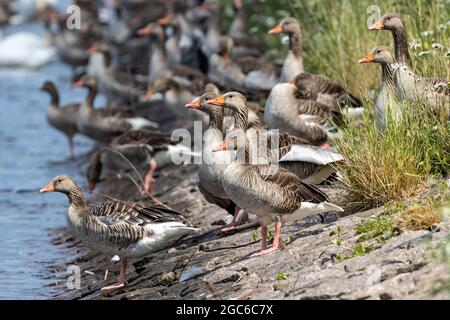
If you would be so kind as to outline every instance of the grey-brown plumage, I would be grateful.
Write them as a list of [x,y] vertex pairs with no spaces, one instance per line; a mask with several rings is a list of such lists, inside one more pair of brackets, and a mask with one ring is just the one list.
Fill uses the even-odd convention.
[[75,134],[79,132],[76,123],[77,114],[80,107],[80,103],[74,103],[63,106],[60,106],[59,101],[59,94],[57,89],[53,82],[47,80],[42,86],[40,90],[48,92],[51,98],[51,102],[46,114],[47,120],[51,126],[60,131],[66,135],[68,139],[70,152],[72,156],[74,155],[73,144],[73,138]]
[[448,85],[448,80],[443,78],[438,78],[422,77],[415,74],[413,70],[413,65],[409,49],[406,29],[401,17],[398,13],[387,13],[376,23],[369,27],[369,30],[388,30],[392,33],[395,49],[395,57],[398,64],[396,68],[397,94],[399,99],[413,101],[423,100],[430,108],[435,108],[442,105],[447,111],[450,104],[450,89]]
[[[279,168],[270,164],[251,164],[249,156],[249,142],[244,131],[237,130],[224,141],[218,150],[226,150],[230,149],[237,150],[236,160],[225,170],[222,181],[225,191],[238,206],[256,215],[260,219],[262,226],[261,232],[262,244],[262,251],[253,256],[270,253],[278,249],[281,230],[281,217],[289,216],[294,219],[325,211],[335,210],[339,211],[343,209],[328,203],[326,195],[316,188],[301,181],[297,176],[283,168]],[[272,248],[267,249],[266,240],[266,224],[272,215],[277,216],[276,232]],[[238,145],[237,141],[245,140],[245,146]]]
[[126,282],[125,274],[127,258],[139,257],[164,248],[185,235],[196,230],[190,226],[182,214],[154,200],[142,204],[120,201],[109,201],[98,205],[92,208],[88,207],[81,190],[69,176],[57,176],[45,187],[40,192],[60,192],[66,194],[69,200],[68,219],[68,224],[71,231],[88,246],[109,256],[118,255],[121,259],[121,273],[119,279],[119,284],[102,288],[106,290],[122,287]]
[[108,144],[116,137],[129,130],[152,129],[159,127],[157,123],[148,120],[135,115],[134,111],[128,108],[115,108],[107,107],[94,109],[93,105],[97,92],[97,84],[95,79],[86,75],[83,75],[73,83],[77,86],[82,86],[88,89],[88,93],[87,97],[80,107],[76,121],[79,132],[103,144]]
[[309,90],[314,96],[309,98],[327,106],[331,110],[338,111],[345,106],[349,106],[355,108],[362,107],[362,103],[360,99],[351,93],[338,83],[335,81],[325,76],[313,74],[307,72],[303,72],[296,76],[293,82],[300,91]]
[[[307,140],[286,133],[282,133],[277,135],[268,135],[265,147],[267,148],[267,161],[278,164],[282,168],[287,169],[295,174],[301,179],[308,179],[308,182],[316,184],[320,183],[337,170],[330,164],[343,159],[338,153],[330,154],[330,150],[322,150],[311,145]],[[242,94],[235,92],[230,92],[217,99],[213,99],[208,103],[212,104],[215,103],[220,106],[233,110],[235,119],[235,129],[250,134],[254,133],[249,130],[247,101]],[[303,145],[301,152],[312,156],[309,161],[303,161],[303,157],[299,153],[298,157],[290,157],[289,161],[278,161],[290,152],[297,152],[292,147],[296,145]],[[259,140],[261,136],[259,128],[253,128],[256,135]],[[273,141],[274,138],[278,140]]]

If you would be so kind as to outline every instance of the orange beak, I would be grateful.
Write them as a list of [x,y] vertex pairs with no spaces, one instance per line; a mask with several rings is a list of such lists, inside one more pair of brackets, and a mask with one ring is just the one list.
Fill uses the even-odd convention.
[[268,34],[278,34],[282,33],[282,27],[279,23],[278,25],[268,31]]
[[169,16],[166,16],[158,20],[158,23],[163,26],[167,26],[170,22],[170,20]]
[[150,99],[153,95],[153,90],[150,88],[149,88],[146,93],[143,99],[145,102],[150,100]]
[[79,88],[83,86],[84,84],[83,80],[80,79],[80,80],[73,82],[71,86],[73,88]]
[[52,192],[55,191],[54,185],[53,182],[50,182],[50,183],[41,189],[40,188],[40,193]]
[[145,36],[150,34],[151,33],[151,29],[149,25],[146,26],[138,30],[137,33],[140,36]]
[[371,54],[369,54],[360,59],[358,61],[359,64],[373,62],[375,60],[373,55]]
[[384,29],[384,24],[383,20],[379,20],[379,21],[375,23],[368,28],[368,30],[372,31],[373,30],[380,30]]
[[224,106],[225,104],[225,98],[222,96],[218,96],[220,97],[217,97],[213,99],[207,100],[207,103],[213,105],[220,106]]
[[200,100],[201,99],[197,98],[195,99],[191,102],[185,105],[185,108],[190,109],[199,109],[200,107]]
[[94,46],[90,47],[88,50],[87,48],[87,52],[90,54],[93,54],[97,52],[99,50]]
[[227,150],[227,141],[225,140],[223,140],[221,144],[212,150],[212,152],[224,151]]

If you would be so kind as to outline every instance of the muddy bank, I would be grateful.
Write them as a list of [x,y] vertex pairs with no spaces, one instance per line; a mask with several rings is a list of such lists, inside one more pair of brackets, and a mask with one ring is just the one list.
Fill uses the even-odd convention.
[[[282,235],[287,247],[280,252],[259,258],[248,258],[261,247],[253,229],[225,237],[220,237],[217,232],[228,217],[223,210],[206,202],[196,187],[196,165],[167,168],[159,173],[155,186],[155,196],[163,202],[185,213],[187,218],[196,226],[204,228],[199,234],[186,240],[173,249],[161,251],[130,263],[128,269],[129,284],[126,288],[114,291],[105,296],[98,290],[103,286],[115,282],[119,271],[119,263],[114,264],[101,255],[92,252],[75,241],[66,230],[57,230],[54,242],[57,250],[63,250],[68,255],[65,262],[51,268],[56,287],[63,292],[54,299],[299,299],[359,299],[448,298],[448,293],[437,289],[448,280],[449,268],[437,257],[450,232],[450,225],[445,221],[426,230],[404,232],[389,239],[369,253],[346,259],[338,259],[354,249],[360,236],[355,233],[356,226],[384,210],[380,208],[341,216],[332,213],[319,216],[314,216],[298,222],[284,225]],[[120,199],[145,200],[138,195],[137,189],[128,178],[105,181],[99,185],[101,192]],[[67,290],[66,285],[66,267],[72,264],[79,266],[82,274],[80,290]],[[336,190],[326,188],[325,192],[338,196]],[[336,230],[339,230],[339,243],[336,243]],[[103,279],[108,268],[107,281]],[[90,200],[101,199],[98,195]]]

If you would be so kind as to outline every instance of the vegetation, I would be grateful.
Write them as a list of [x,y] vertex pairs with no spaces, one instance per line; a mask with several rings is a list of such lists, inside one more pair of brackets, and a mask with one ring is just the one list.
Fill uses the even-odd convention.
[[442,213],[438,210],[429,206],[422,206],[416,205],[400,213],[395,222],[397,227],[402,231],[411,230],[421,230],[426,229],[430,227],[435,224],[442,222],[443,218]]
[[[287,45],[280,46],[280,37],[267,35],[267,31],[285,16],[295,16],[303,26],[305,69],[310,72],[323,74],[337,80],[362,97],[374,97],[374,92],[379,86],[380,77],[379,66],[374,64],[360,65],[356,61],[377,45],[393,46],[391,33],[387,31],[368,31],[367,27],[377,19],[371,15],[377,14],[377,9],[381,15],[387,12],[397,12],[401,14],[407,28],[412,56],[416,73],[423,76],[437,76],[450,78],[450,11],[445,0],[436,0],[430,1],[420,0],[410,1],[406,0],[366,1],[350,0],[334,1],[308,0],[304,1],[296,0],[281,1],[273,0],[243,1],[253,13],[248,20],[250,30],[266,40],[269,48],[267,55],[273,61],[281,62],[287,50]],[[372,118],[373,104],[368,98],[365,105],[367,111],[362,126],[350,126],[344,133],[338,147],[348,162],[341,169],[344,183],[349,192],[345,202],[359,202],[369,207],[381,205],[415,195],[423,189],[428,176],[448,172],[450,167],[450,132],[446,117],[440,114],[434,115],[420,103],[402,106],[405,116],[401,123],[390,123],[382,134],[378,131]]]

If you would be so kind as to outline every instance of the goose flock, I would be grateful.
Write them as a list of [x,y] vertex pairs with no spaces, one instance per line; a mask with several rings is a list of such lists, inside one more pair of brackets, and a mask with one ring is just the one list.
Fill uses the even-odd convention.
[[[71,156],[75,157],[73,138],[78,134],[88,137],[101,145],[92,155],[87,174],[88,190],[93,190],[106,174],[116,174],[133,170],[144,174],[139,190],[146,200],[142,202],[124,201],[108,201],[88,207],[81,188],[69,176],[57,175],[40,192],[62,192],[69,198],[68,224],[72,232],[88,246],[110,257],[116,255],[121,259],[121,269],[118,283],[102,288],[106,291],[126,286],[127,259],[139,257],[168,247],[180,239],[198,232],[183,215],[152,197],[155,170],[169,170],[176,155],[187,155],[179,165],[198,164],[198,188],[206,201],[226,210],[233,218],[230,224],[220,230],[223,234],[235,229],[245,215],[255,216],[261,227],[261,250],[252,256],[269,254],[280,249],[281,224],[324,212],[342,212],[342,208],[330,202],[328,196],[317,186],[339,176],[336,165],[346,160],[333,145],[343,127],[350,125],[345,119],[349,116],[358,119],[364,110],[361,99],[334,79],[305,71],[303,60],[303,38],[301,23],[293,17],[286,17],[266,32],[273,36],[284,35],[289,39],[289,49],[282,65],[270,63],[264,58],[265,44],[255,36],[250,36],[246,30],[246,13],[240,0],[230,1],[234,15],[228,30],[222,27],[222,9],[217,0],[179,1],[146,1],[126,0],[101,3],[80,0],[73,2],[81,8],[81,28],[72,30],[65,28],[66,15],[47,7],[39,16],[46,29],[48,38],[60,60],[74,68],[73,87],[86,89],[85,99],[64,106],[60,106],[57,85],[48,80],[40,88],[51,96],[47,116],[49,124],[67,136]],[[387,13],[368,30],[391,30],[393,37],[394,55],[388,46],[377,46],[357,62],[362,63],[378,63],[381,67],[381,88],[375,101],[376,111],[374,115],[382,127],[389,112],[401,119],[401,102],[423,100],[432,107],[449,106],[448,79],[423,78],[414,73],[408,45],[406,29],[399,14]],[[199,123],[203,130],[201,152],[194,152],[191,147],[173,140],[166,128],[183,128],[194,133],[195,123]],[[268,222],[275,221],[275,234],[271,248],[267,245]],[[97,94],[105,95],[107,104],[98,108],[94,104]],[[30,58],[30,65],[44,65],[41,60]],[[172,115],[160,122],[158,115]]]

